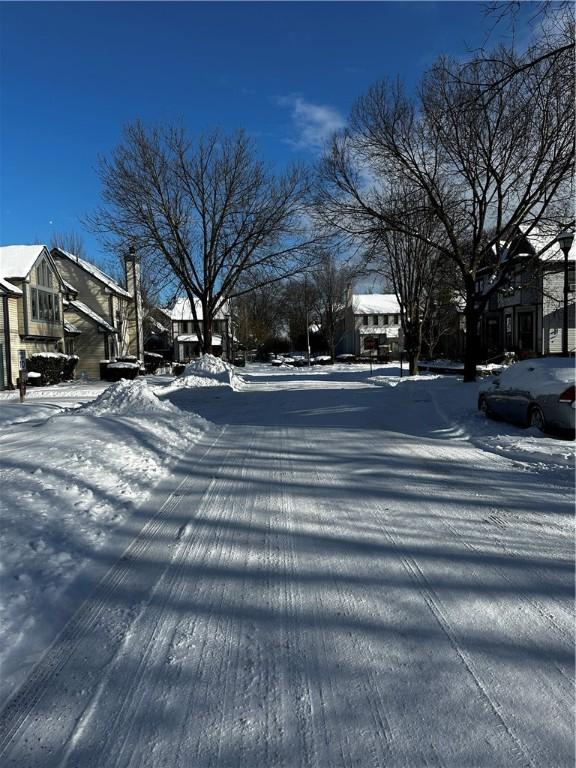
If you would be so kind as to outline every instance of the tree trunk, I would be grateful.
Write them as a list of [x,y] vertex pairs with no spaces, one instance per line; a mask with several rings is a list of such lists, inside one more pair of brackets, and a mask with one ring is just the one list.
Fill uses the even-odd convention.
[[407,357],[409,369],[409,374],[410,376],[418,374],[418,365],[419,357],[418,352],[407,351]]
[[208,302],[202,301],[203,321],[203,354],[212,354],[212,314],[210,308],[209,310]]
[[465,320],[465,330],[466,334],[465,345],[464,368],[464,383],[476,381],[476,366],[478,361],[479,349],[479,340],[477,327],[479,318],[479,313],[475,310],[474,301],[474,296],[467,295],[466,299]]

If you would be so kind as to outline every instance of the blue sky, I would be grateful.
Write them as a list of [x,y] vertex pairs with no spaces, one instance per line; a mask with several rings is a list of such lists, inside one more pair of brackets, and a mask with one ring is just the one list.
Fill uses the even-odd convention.
[[98,154],[107,154],[119,142],[123,125],[139,117],[146,123],[183,120],[192,133],[217,127],[227,131],[243,127],[257,140],[261,155],[279,168],[295,159],[314,162],[329,132],[343,125],[354,101],[376,78],[399,76],[411,87],[441,52],[461,57],[485,42],[491,23],[482,2],[280,3],[100,2],[1,3],[1,198],[0,239],[3,244],[50,242],[51,232],[75,231],[83,236],[90,255],[98,262],[106,258],[97,240],[82,229],[80,220],[99,203],[99,184],[94,170]]

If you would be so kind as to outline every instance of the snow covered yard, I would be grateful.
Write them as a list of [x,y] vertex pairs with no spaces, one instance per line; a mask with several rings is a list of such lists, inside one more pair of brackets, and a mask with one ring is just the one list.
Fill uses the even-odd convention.
[[[198,386],[193,377],[156,388],[160,410],[113,414],[102,400],[84,410],[9,427],[1,446],[10,462],[4,469],[35,489],[32,466],[54,463],[51,492],[43,468],[38,496],[22,499],[16,491],[9,533],[19,552],[35,551],[28,541],[65,542],[60,550],[93,557],[96,551],[125,553],[70,590],[67,609],[90,594],[0,716],[0,753],[6,766],[230,766],[236,768],[375,766],[573,766],[573,482],[574,444],[485,419],[476,409],[477,385],[462,385],[456,378],[431,375],[399,380],[397,366],[341,365],[299,370],[248,365],[228,386]],[[64,525],[71,542],[58,529],[61,508],[71,510],[75,480],[68,441],[85,442],[86,479],[116,472],[121,481],[101,480],[108,497],[88,488],[101,507],[100,537],[84,534],[88,513],[78,512],[79,525]],[[8,669],[25,669],[34,658],[23,622],[47,621],[40,587],[65,570],[55,556],[42,558],[44,573],[30,572],[32,601],[8,614],[15,620],[5,637],[15,648]],[[146,428],[157,434],[173,474],[164,495],[151,489],[156,475],[145,468],[150,449]],[[141,466],[149,498],[146,506],[125,510]],[[122,433],[125,450],[99,469],[113,436]],[[106,515],[124,515],[124,525],[105,521]]]
[[23,405],[15,393],[5,393],[0,401],[0,505],[2,524],[0,535],[0,634],[1,696],[3,700],[55,634],[83,594],[64,594],[82,569],[94,561],[109,534],[125,522],[187,449],[205,433],[210,425],[191,414],[180,414],[174,406],[159,401],[143,379],[135,382],[72,384],[30,390]]

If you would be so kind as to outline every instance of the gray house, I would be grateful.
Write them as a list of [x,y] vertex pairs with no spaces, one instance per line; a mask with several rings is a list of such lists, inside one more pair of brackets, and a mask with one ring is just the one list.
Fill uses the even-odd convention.
[[[565,259],[554,237],[538,230],[526,234],[526,228],[521,228],[510,252],[518,262],[505,285],[491,296],[481,319],[480,332],[484,356],[488,359],[512,351],[522,358],[537,355],[559,354],[562,350],[563,296]],[[568,308],[568,349],[573,354],[576,347],[574,320],[576,246],[572,245],[568,260],[569,303]],[[490,284],[492,270],[488,266],[478,279],[478,291],[487,290]]]

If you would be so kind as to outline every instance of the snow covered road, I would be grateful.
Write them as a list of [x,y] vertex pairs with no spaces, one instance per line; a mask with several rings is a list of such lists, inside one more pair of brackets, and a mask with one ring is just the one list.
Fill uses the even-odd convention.
[[159,489],[131,522],[134,535],[120,559],[85,591],[91,593],[0,716],[0,761],[3,766],[78,766],[311,767],[521,766],[561,768],[574,765],[572,473],[560,470],[547,475],[540,465],[493,452],[450,417],[452,383],[435,380],[380,387],[352,370],[331,373],[247,372],[241,391],[223,389],[170,391],[170,401],[215,423],[176,468],[173,491],[164,499]]

